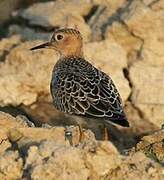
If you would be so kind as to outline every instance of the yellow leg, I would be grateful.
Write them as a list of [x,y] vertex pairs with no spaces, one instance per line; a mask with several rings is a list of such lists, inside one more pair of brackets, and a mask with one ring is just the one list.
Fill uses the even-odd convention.
[[83,141],[85,136],[83,132],[83,129],[81,125],[79,124],[78,123],[79,133],[79,143]]
[[102,140],[106,141],[110,141],[109,140],[108,130],[106,126],[104,124],[104,139]]

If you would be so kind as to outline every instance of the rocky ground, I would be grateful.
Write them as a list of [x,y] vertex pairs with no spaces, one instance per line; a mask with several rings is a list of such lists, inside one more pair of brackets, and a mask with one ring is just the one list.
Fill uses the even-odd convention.
[[[3,15],[0,19],[0,119],[0,179],[87,179],[102,179],[106,180],[111,179],[164,179],[164,131],[161,127],[164,122],[164,7],[164,1],[162,0],[86,0],[79,1],[75,0],[65,0],[47,1],[31,0],[27,2],[7,0],[0,2],[0,9]],[[71,27],[77,26],[84,38],[84,51],[85,57],[97,67],[110,75],[118,88],[124,102],[126,114],[131,125],[131,128],[109,127],[110,142],[104,141],[99,136],[96,140],[91,130],[85,130],[85,138],[83,143],[78,144],[79,131],[77,127],[69,127],[73,134],[72,147],[65,137],[65,130],[64,126],[69,119],[63,114],[59,112],[53,107],[49,89],[52,69],[59,56],[52,51],[42,50],[33,52],[29,51],[30,48],[43,42],[48,41],[55,29],[66,26]],[[34,123],[36,127],[31,127],[22,119],[27,119]],[[47,127],[41,127],[44,122],[54,126],[53,128]]]

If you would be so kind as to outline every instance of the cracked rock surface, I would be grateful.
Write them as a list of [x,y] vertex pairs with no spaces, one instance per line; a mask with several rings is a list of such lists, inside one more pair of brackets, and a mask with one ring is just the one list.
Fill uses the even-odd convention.
[[[6,9],[6,13],[2,13],[0,28],[0,137],[0,179],[44,179],[48,177],[50,179],[126,179],[163,179],[164,175],[163,169],[164,159],[163,153],[164,141],[164,133],[161,127],[164,122],[164,6],[164,0],[84,0],[80,1],[74,0],[58,0],[54,1],[30,0],[26,2],[8,0],[0,2],[0,10]],[[54,30],[61,27],[77,27],[82,33],[84,40],[84,54],[87,60],[103,71],[110,75],[114,81],[122,97],[126,112],[131,128],[109,127],[110,142],[101,141],[103,136],[98,134],[94,137],[93,131],[97,133],[97,129],[85,130],[85,143],[78,144],[79,131],[77,127],[71,127],[73,135],[73,147],[65,138],[65,126],[70,119],[54,108],[49,88],[53,66],[57,61],[59,56],[53,50],[42,50],[31,52],[29,49],[34,46],[49,41]],[[51,124],[55,128],[43,128],[29,127],[31,120],[36,126],[40,126],[44,123]],[[124,157],[125,152],[129,152]]]
[[[77,127],[72,127],[73,140],[73,146],[70,146],[69,142],[65,139],[64,132],[65,131],[63,127],[42,128],[33,128],[29,127],[19,119],[13,117],[7,114],[0,112],[0,121],[5,122],[0,124],[0,129],[3,129],[3,134],[0,132],[0,139],[2,139],[0,145],[1,152],[0,153],[0,179],[46,179],[44,178],[52,179],[79,179],[83,180],[90,179],[131,179],[132,177],[137,180],[139,176],[140,179],[162,179],[164,175],[162,165],[164,161],[163,150],[162,146],[163,146],[164,131],[160,130],[142,138],[142,141],[137,144],[126,156],[121,155],[114,145],[108,141],[96,141],[93,133],[89,130],[85,131],[85,138],[81,144],[78,144],[78,139],[79,131]],[[153,147],[153,151],[149,149]]]

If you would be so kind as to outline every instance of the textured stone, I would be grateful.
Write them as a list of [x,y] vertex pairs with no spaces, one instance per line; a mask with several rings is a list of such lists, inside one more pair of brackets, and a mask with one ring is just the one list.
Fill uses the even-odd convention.
[[[162,166],[159,164],[153,161],[144,155],[147,145],[152,145],[153,149],[153,152],[161,164],[163,161],[163,150],[162,146],[163,140],[163,130],[149,135],[142,138],[142,141],[137,144],[136,149],[131,151],[128,156],[121,156],[118,151],[112,143],[107,141],[96,141],[90,130],[85,131],[85,139],[79,144],[76,143],[79,136],[79,132],[77,127],[72,127],[73,139],[73,147],[65,139],[65,131],[63,127],[45,128],[32,128],[20,126],[15,127],[15,124],[7,124],[11,120],[15,118],[2,112],[2,119],[6,120],[6,124],[3,125],[9,131],[4,131],[0,133],[6,140],[10,141],[8,148],[4,148],[4,151],[0,153],[0,179],[20,179],[24,178],[35,179],[76,179],[110,179],[131,179],[132,177],[137,180],[138,177],[143,180],[148,179],[162,179]],[[3,143],[0,143],[0,149],[3,148]],[[17,119],[15,119],[15,120],[17,124]]]
[[20,26],[15,24],[16,25],[10,25],[9,30],[9,36],[14,35],[12,34],[17,34],[21,36],[21,39],[26,40],[43,40],[48,41],[52,35],[52,32],[47,32],[35,30],[33,28],[25,27]]
[[[162,1],[158,1],[154,3],[152,3],[152,8],[151,8],[144,3],[140,1],[135,1],[133,4],[132,2],[130,8],[129,6],[130,11],[124,13],[121,18],[122,18],[123,22],[127,25],[129,32],[132,32],[136,37],[140,38],[144,42],[140,53],[141,55],[142,60],[152,65],[164,65],[164,45],[163,47],[164,35],[163,33],[164,29],[164,12],[162,8]],[[156,9],[155,7],[158,7],[158,5],[161,7]]]
[[163,119],[164,99],[164,85],[163,87],[164,81],[164,71],[162,67],[156,67],[148,65],[144,62],[138,62],[133,65],[130,69],[130,78],[133,85],[132,101],[145,115],[151,122],[159,126],[159,128],[164,121]]
[[14,117],[7,113],[1,112],[0,110],[0,128],[4,130],[4,131],[7,130],[11,129],[12,128],[27,127],[28,127],[27,123],[24,121],[20,119]]
[[155,163],[144,155],[144,153],[140,152],[138,152],[126,158],[126,161],[123,161],[120,166],[119,166],[115,169],[110,170],[108,174],[108,176],[106,176],[106,179],[117,180],[123,180],[121,179],[132,180],[130,179],[136,180],[140,179],[141,180],[146,180],[153,179],[151,180],[157,179],[162,180],[163,178],[163,169],[159,164]]
[[[0,64],[1,74],[0,78],[0,82],[2,89],[1,88],[0,99],[0,104],[3,105],[11,104],[14,105],[18,105],[22,103],[26,105],[28,105],[36,101],[37,97],[39,93],[43,94],[43,92],[45,93],[49,93],[49,87],[51,75],[52,70],[53,66],[57,59],[57,57],[54,51],[48,50],[50,51],[44,50],[46,51],[37,51],[33,52],[29,50],[33,45],[34,47],[34,43],[25,43],[20,46],[13,49],[7,57],[5,62]],[[43,42],[37,41],[35,44],[39,44]]]
[[[38,3],[37,3],[26,9],[22,12],[22,17],[26,18],[24,19],[29,19],[31,24],[39,25],[44,26],[59,26],[64,17],[68,15],[66,14],[84,15],[82,16],[87,15],[91,8],[91,3],[86,3],[85,1],[77,2],[79,1],[74,1],[74,4],[71,0],[71,2],[67,1],[58,1],[54,2]],[[44,11],[44,15],[43,13]]]
[[2,129],[0,127],[0,157],[1,155],[1,154],[11,146],[11,144],[8,139],[6,132]]
[[23,19],[28,19],[30,24],[34,25],[38,25],[44,27],[61,27],[65,26],[69,27],[73,27],[77,26],[81,31],[83,35],[85,40],[89,40],[88,39],[91,33],[89,26],[85,23],[83,18],[82,17],[87,15],[91,9],[92,7],[92,3],[85,1],[65,1],[61,0],[63,1],[48,2],[44,3],[37,3],[33,5],[21,12],[21,17],[25,18]]
[[141,151],[143,152],[148,156],[155,159],[155,160],[159,161],[159,162],[164,164],[164,150],[163,145],[164,141],[163,143],[164,137],[164,129],[160,129],[162,130],[159,130],[152,134],[145,136],[140,140],[142,141],[138,143],[136,147],[136,151]]
[[19,42],[20,44],[20,36],[13,36],[9,38],[5,38],[1,39],[0,46],[0,61],[4,61],[5,59],[6,54],[8,54],[12,48],[18,44]]
[[0,179],[21,179],[23,173],[22,169],[23,171],[23,161],[19,155],[18,151],[6,151],[8,152],[3,152],[5,153],[0,156]]
[[23,127],[28,127],[27,123],[24,121],[20,119],[16,118],[15,118],[12,116],[6,113],[0,111],[0,155],[6,150],[11,147],[11,143],[8,138],[8,131],[9,133],[10,129],[13,129]]
[[143,43],[141,39],[136,36],[133,35],[125,25],[117,22],[114,22],[111,27],[107,28],[106,33],[106,38],[112,39],[117,43],[123,47],[121,48],[124,48],[126,52],[128,63],[128,65],[131,65],[137,58],[138,52],[139,52],[141,48]]

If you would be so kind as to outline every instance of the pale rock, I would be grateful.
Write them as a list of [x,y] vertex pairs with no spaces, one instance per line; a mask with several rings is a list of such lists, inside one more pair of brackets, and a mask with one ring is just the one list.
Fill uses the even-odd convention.
[[52,32],[40,32],[36,30],[33,29],[33,28],[18,26],[20,25],[13,24],[15,25],[10,25],[9,30],[9,36],[14,35],[12,34],[17,34],[21,36],[21,39],[26,40],[43,40],[47,41],[50,40],[51,36],[52,36]]
[[54,65],[57,59],[57,56],[54,51],[50,50],[40,51],[30,51],[30,49],[37,44],[44,43],[40,41],[36,41],[35,43],[29,42],[21,44],[20,46],[13,49],[7,57],[4,63],[1,63],[0,66],[1,71],[0,74],[0,83],[1,87],[0,96],[0,103],[2,106],[10,104],[15,105],[15,106],[21,104],[29,105],[36,101],[38,94],[49,94],[49,86],[51,77],[51,73]]
[[1,154],[11,146],[11,144],[8,139],[6,132],[1,128],[0,129],[0,157],[1,155]]
[[154,3],[154,0],[143,0],[143,3],[147,6],[152,6],[150,5]]
[[[88,178],[99,178],[104,175],[108,173],[109,169],[116,167],[121,162],[117,152],[115,149],[113,152],[107,149],[109,148],[113,149],[113,145],[105,146],[106,142],[105,144],[96,148],[96,153],[92,152],[89,152],[84,149],[72,147],[68,146],[58,145],[52,141],[53,142],[49,142],[43,141],[38,147],[34,146],[31,146],[28,151],[28,158],[27,156],[25,167],[31,167],[30,172],[32,179],[36,179],[38,178],[45,179],[48,175],[49,179],[77,179],[84,180]],[[47,159],[46,161],[43,159]]]
[[151,9],[156,11],[164,9],[164,1],[162,0],[155,1],[153,0],[143,0],[143,3]]
[[116,22],[115,22],[108,28],[107,28],[105,36],[106,36],[106,38],[111,40],[111,39],[118,43],[126,52],[127,55],[128,65],[132,64],[135,61],[143,43],[142,40],[131,33],[126,26],[120,23]]
[[124,0],[115,1],[107,0],[97,0],[93,2],[96,3],[96,6],[94,6],[93,11],[95,8],[95,11],[91,16],[86,18],[87,22],[90,26],[92,30],[91,40],[94,41],[99,41],[103,39],[104,35],[104,31],[106,31],[107,26],[111,27],[111,24],[119,19],[118,14],[119,9],[122,9],[125,5],[126,7],[126,1]]
[[130,69],[130,78],[133,86],[132,101],[145,115],[151,122],[159,126],[164,122],[163,118],[164,100],[163,95],[164,97],[164,85],[163,87],[164,81],[164,69],[161,67],[150,66],[144,62],[136,62]]
[[128,30],[133,33],[136,37],[141,39],[143,41],[143,45],[141,49],[140,56],[142,60],[151,65],[155,65],[164,66],[164,45],[163,47],[164,39],[164,32],[163,34],[164,28],[164,11],[162,10],[162,6],[156,10],[155,7],[156,6],[162,2],[163,1],[160,1],[156,3],[152,3],[152,7],[154,7],[154,9],[152,9],[144,3],[140,1],[136,1],[129,6],[130,11],[129,12],[125,12],[121,17],[123,22],[127,25]]
[[[118,151],[112,143],[108,141],[96,141],[90,131],[84,131],[86,139],[85,139],[79,144],[75,144],[71,146],[66,141],[64,136],[65,132],[64,128],[60,127],[48,128],[39,128],[15,127],[13,123],[6,134],[6,135],[2,133],[3,138],[7,138],[11,143],[9,147],[12,150],[6,149],[1,153],[0,160],[0,179],[21,179],[27,177],[33,179],[55,179],[59,180],[70,179],[78,179],[82,180],[89,179],[110,179],[114,180],[129,179],[127,180],[139,178],[144,180],[147,179],[153,180],[153,178],[159,179],[162,178],[162,167],[159,163],[155,162],[144,155],[145,151],[143,150],[149,145],[153,147],[153,151],[160,162],[163,162],[163,150],[162,146],[163,136],[163,130],[149,135],[142,138],[142,141],[138,144],[134,151],[130,151],[129,156],[121,156]],[[78,127],[72,127],[73,139],[78,138],[79,134]],[[7,118],[12,119],[9,115],[4,115],[6,119],[6,122],[8,122]],[[2,120],[3,118],[3,112],[2,114]],[[21,151],[21,154],[17,153]]]
[[[153,36],[147,39],[145,39],[143,46],[142,53],[141,51],[141,56],[142,60],[146,62],[146,63],[151,65],[154,66],[163,66],[164,68],[164,35],[162,40],[162,38],[158,38],[153,35],[151,35]],[[164,24],[163,26],[163,32],[164,30]],[[164,14],[163,15],[164,17]],[[163,20],[164,22],[164,19]]]
[[83,16],[86,16],[90,11],[92,7],[92,3],[87,1],[75,1],[77,0],[71,1],[61,1],[57,0],[59,1],[42,3],[37,3],[33,5],[21,12],[21,16],[25,19],[28,19],[30,24],[35,25],[37,25],[45,27],[61,27],[65,26],[74,28],[76,26],[82,33],[86,41],[88,40],[91,33],[91,31],[89,27],[84,21]]
[[[30,23],[33,24],[38,25],[45,26],[45,27],[50,25],[53,26],[59,26],[64,17],[68,15],[80,15],[84,16],[87,15],[90,10],[92,6],[91,3],[86,3],[86,1],[80,1],[82,2],[74,1],[74,3],[71,1],[65,1],[61,0],[63,1],[50,2],[42,3],[36,3],[34,4],[30,7],[26,9],[22,12],[22,17],[24,17],[26,19],[30,20]],[[43,13],[44,11],[44,15]]]
[[148,121],[150,122],[158,127],[158,128],[161,127],[161,126],[164,122],[164,105],[152,104],[154,105],[150,104],[137,104],[137,106],[141,111],[146,119],[150,120]]
[[4,151],[11,147],[11,143],[8,138],[8,132],[12,129],[23,127],[28,127],[27,123],[24,121],[20,119],[15,118],[7,113],[1,112],[0,110],[0,155],[3,154]]
[[153,158],[161,163],[164,163],[164,150],[163,145],[164,133],[164,129],[160,129],[162,130],[158,130],[154,132],[154,133],[143,137],[140,142],[136,145],[136,151],[141,151],[148,155],[152,158]]
[[13,179],[13,180],[17,179],[21,179],[23,173],[22,168],[23,170],[23,160],[19,155],[18,151],[7,151],[5,152],[0,157],[0,179]]
[[[45,150],[43,146],[36,149],[36,147],[31,147],[28,152],[29,156],[27,158],[27,162],[28,162],[27,166],[30,165],[31,167],[31,172],[30,170],[31,178],[34,179],[44,179],[48,177],[48,179],[58,179],[62,180],[67,179],[81,179],[79,180],[87,179],[89,176],[89,169],[87,168],[83,159],[84,154],[82,151],[72,147],[56,146],[58,145],[52,144],[54,145],[52,150],[48,150],[50,151],[52,155],[50,156],[43,157],[41,156],[40,158],[40,154],[44,154],[41,152]],[[33,156],[33,153],[35,156],[35,152],[37,153],[36,155],[37,159],[35,158],[36,161],[33,160],[33,157],[32,160],[33,161],[29,161],[30,156],[34,157]],[[47,159],[46,161],[43,159]],[[41,159],[41,160],[38,159],[42,158]]]
[[11,114],[5,113],[0,111],[0,126],[1,130],[8,131],[10,129],[15,128],[28,127],[27,123],[24,121],[20,119],[18,119],[10,115]]
[[123,21],[128,27],[129,31],[131,31],[137,36],[143,39],[148,38],[152,35],[152,33],[156,32],[156,27],[154,23],[156,23],[156,16],[151,9],[142,2],[140,1],[136,1],[132,3],[131,4],[129,7],[129,11],[124,11],[126,12],[122,14],[121,18]]
[[12,48],[16,45],[20,43],[20,36],[16,35],[14,36],[9,37],[11,38],[5,38],[1,39],[0,46],[0,61],[4,61],[4,59],[5,61],[4,56],[9,53]]

